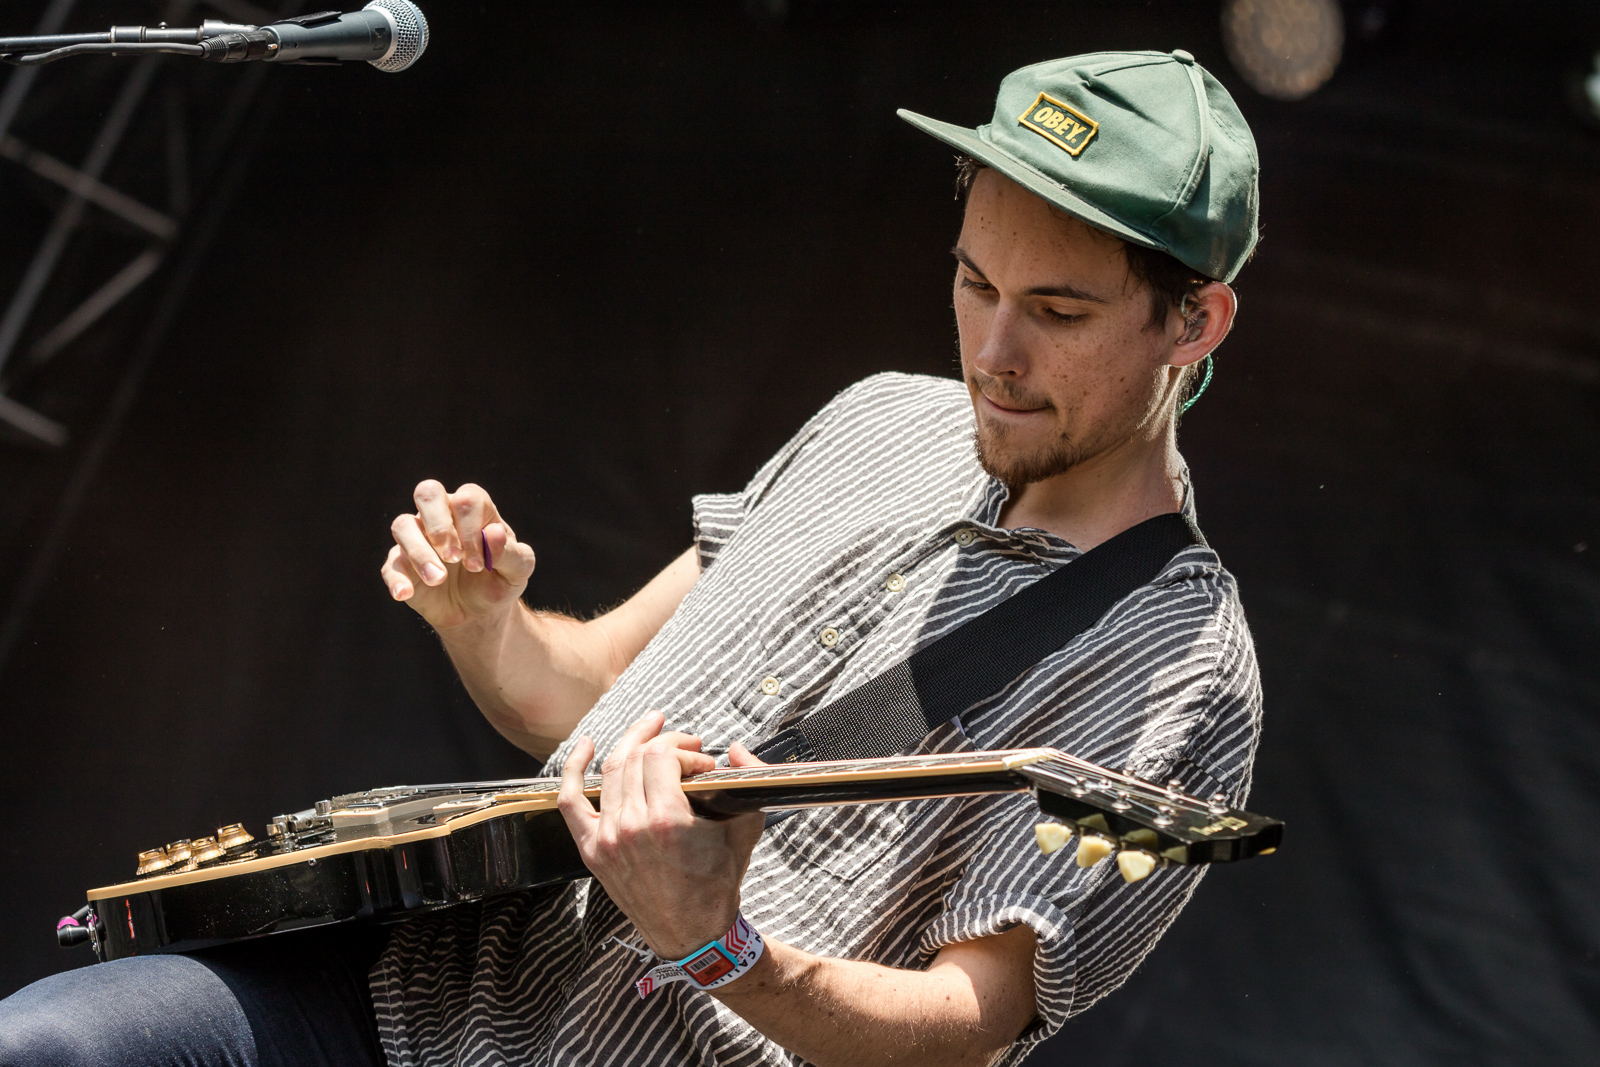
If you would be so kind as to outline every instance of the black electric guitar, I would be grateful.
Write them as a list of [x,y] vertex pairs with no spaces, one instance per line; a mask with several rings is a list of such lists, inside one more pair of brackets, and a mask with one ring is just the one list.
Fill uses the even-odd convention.
[[[588,876],[556,805],[559,778],[394,787],[338,796],[299,813],[274,817],[261,840],[236,825],[140,854],[136,880],[88,891],[88,906],[57,924],[61,944],[90,943],[102,961],[146,953],[177,952],[284,931],[343,922],[392,920],[494,895]],[[1159,866],[1234,861],[1276,851],[1283,823],[1228,806],[1220,795],[1208,801],[1185,795],[1176,781],[1163,787],[1045,748],[780,765],[707,772],[684,780],[683,787],[697,813],[710,817],[796,808],[1030,791],[1048,820],[1035,828],[1040,849],[1051,854],[1077,835],[1076,862],[1087,867],[1115,853],[1123,878],[1137,882]],[[598,798],[600,778],[586,779],[588,796]]]

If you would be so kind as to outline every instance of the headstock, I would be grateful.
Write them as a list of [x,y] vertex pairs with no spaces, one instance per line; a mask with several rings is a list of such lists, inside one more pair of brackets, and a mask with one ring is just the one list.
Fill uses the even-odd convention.
[[1206,801],[1186,794],[1176,779],[1162,786],[1055,752],[1048,758],[1016,768],[1033,784],[1040,809],[1061,821],[1036,826],[1039,849],[1048,855],[1064,847],[1074,835],[1079,841],[1076,856],[1079,867],[1090,867],[1115,852],[1120,873],[1129,884],[1144,878],[1159,866],[1235,861],[1273,853],[1281,842],[1283,823],[1230,806],[1220,792]]

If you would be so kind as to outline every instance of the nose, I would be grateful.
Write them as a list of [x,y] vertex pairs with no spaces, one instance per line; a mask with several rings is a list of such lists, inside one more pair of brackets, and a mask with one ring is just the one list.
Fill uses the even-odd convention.
[[1015,379],[1025,375],[1028,367],[1024,337],[1024,324],[1019,309],[1002,300],[987,322],[975,350],[970,357],[971,366],[990,377]]

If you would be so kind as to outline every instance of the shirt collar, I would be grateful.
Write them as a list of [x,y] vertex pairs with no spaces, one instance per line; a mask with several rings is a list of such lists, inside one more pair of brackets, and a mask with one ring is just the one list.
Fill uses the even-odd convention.
[[[1077,547],[1055,534],[1035,528],[1006,529],[999,525],[1000,516],[1011,495],[1008,486],[979,468],[977,480],[968,497],[968,504],[963,513],[959,524],[970,525],[998,546],[1025,550],[1041,556],[1072,558],[1082,554]],[[1186,465],[1181,470],[1183,493],[1180,511],[1193,522],[1196,518],[1193,491],[1189,471]]]

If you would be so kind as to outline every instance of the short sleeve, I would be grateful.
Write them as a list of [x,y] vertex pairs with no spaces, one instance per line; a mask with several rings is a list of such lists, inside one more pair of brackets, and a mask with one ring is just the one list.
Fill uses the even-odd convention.
[[[1089,641],[1084,649],[1068,648],[1023,678],[1022,717],[977,715],[972,742],[983,748],[1053,746],[1157,782],[1177,774],[1191,794],[1218,788],[1242,802],[1259,727],[1260,689],[1252,645],[1229,580],[1201,580],[1180,570],[1171,581],[1130,599],[1103,622],[1114,630],[1136,620],[1144,640]],[[1032,928],[1038,940],[1034,966],[1038,1018],[1001,1062],[1014,1063],[1067,1021],[1122,984],[1154,946],[1199,885],[1204,867],[1161,867],[1140,882],[1126,885],[1113,861],[1079,869],[1070,849],[1045,857],[1036,846],[1034,827],[1043,818],[1029,796],[1011,795],[972,801],[975,817],[961,822],[964,840],[950,844],[967,857],[962,873],[945,894],[942,913],[924,932],[921,949],[932,955],[945,945],[996,934],[1021,923]],[[1186,620],[1163,632],[1162,621]]]
[[862,389],[875,380],[869,378],[842,391],[809,420],[788,442],[761,467],[742,491],[736,493],[695,495],[692,500],[695,545],[702,572],[708,569],[732,539],[747,518],[802,454],[814,447]]
[[1122,983],[1150,950],[1193,893],[1203,873],[1201,868],[1173,867],[1159,870],[1135,885],[1125,885],[1114,862],[1106,861],[1087,869],[1077,867],[1070,848],[1045,857],[1036,846],[1034,827],[1041,817],[1029,797],[1019,795],[986,799],[983,834],[963,875],[948,891],[940,916],[923,933],[921,949],[931,955],[944,946],[996,934],[1022,924],[1035,932],[1034,980],[1037,1017],[1001,1063],[1014,1063],[1066,1022]]

